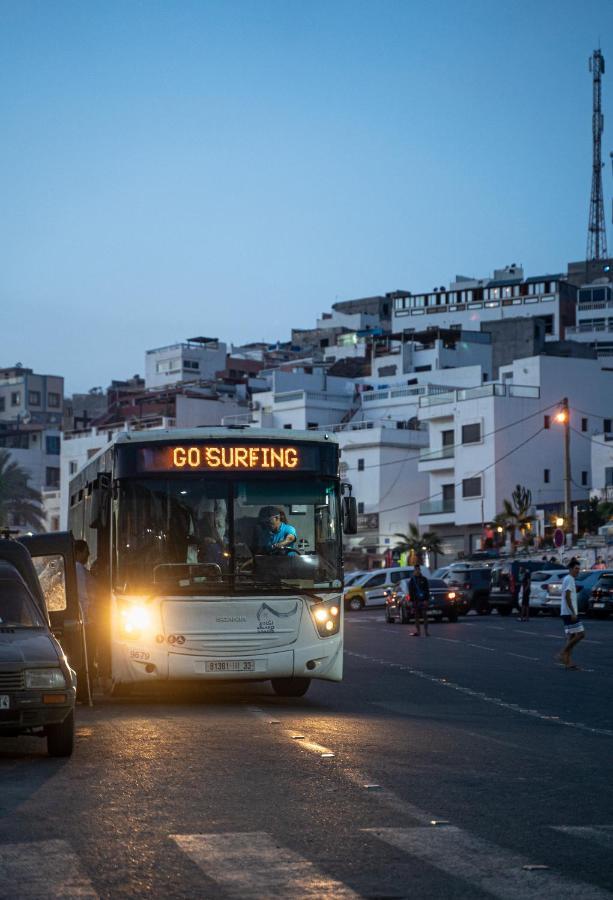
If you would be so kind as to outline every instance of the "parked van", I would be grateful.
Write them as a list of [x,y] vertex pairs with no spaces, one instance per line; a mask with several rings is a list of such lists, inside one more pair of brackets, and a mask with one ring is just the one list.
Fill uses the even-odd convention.
[[[385,606],[385,593],[390,587],[395,586],[404,578],[409,578],[413,572],[413,566],[408,567],[397,567],[372,570],[364,574],[344,590],[343,597],[345,609],[357,611],[366,607]],[[422,566],[422,573],[428,577],[430,570]]]

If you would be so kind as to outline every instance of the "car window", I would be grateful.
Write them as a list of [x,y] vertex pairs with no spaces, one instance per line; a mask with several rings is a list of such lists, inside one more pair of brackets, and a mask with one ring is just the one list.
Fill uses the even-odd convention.
[[613,588],[613,575],[606,575],[601,577],[598,581],[598,586],[609,589]]
[[531,580],[533,583],[542,582],[550,578],[555,577],[551,572],[541,571],[535,571],[531,576]]
[[391,582],[392,584],[396,584],[404,577],[404,573],[400,571],[396,571],[398,572],[392,572],[391,575]]
[[446,582],[442,579],[431,578],[427,580],[431,589],[435,589],[446,588],[447,586]]
[[0,625],[7,627],[44,627],[44,622],[26,588],[18,582],[13,580],[3,579],[0,583]]
[[51,612],[65,610],[67,605],[66,594],[64,560],[61,555],[51,555],[47,556],[33,556],[33,562],[45,597],[47,609]]
[[370,589],[382,585],[386,582],[386,573],[380,573],[370,578],[363,586],[366,589]]

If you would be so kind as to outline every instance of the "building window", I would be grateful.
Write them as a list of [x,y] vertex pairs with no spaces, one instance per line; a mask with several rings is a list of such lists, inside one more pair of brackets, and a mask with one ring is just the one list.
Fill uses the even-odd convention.
[[583,432],[587,432],[588,430],[588,419],[586,418],[582,418],[581,421],[581,431]]
[[58,488],[60,485],[60,469],[56,467],[46,467],[46,487],[53,488]]
[[357,462],[357,470],[359,471],[363,471],[364,469],[364,460],[363,458],[359,458]]
[[184,360],[183,365],[184,369],[189,369],[198,370],[199,368],[199,363],[198,361],[188,360]]
[[358,502],[357,506],[358,514],[364,514],[364,502]]
[[156,363],[156,372],[162,374],[167,374],[181,371],[181,359],[176,358],[174,359],[170,359],[162,360]]
[[61,398],[59,393],[49,392],[47,402],[49,408],[59,409],[60,407]]
[[0,412],[4,412],[5,410],[5,397],[1,396],[3,397],[0,397]]
[[21,403],[21,396],[20,392],[12,392],[11,395],[11,406],[19,406]]
[[49,455],[60,455],[60,436],[46,435],[46,453]]
[[314,430],[318,429],[319,426],[317,422],[307,422],[307,429],[310,430]]
[[603,422],[603,431],[606,433],[610,433],[612,429],[611,425],[612,421],[610,418],[608,419],[604,419]]
[[550,469],[546,468],[545,470],[544,468],[543,479],[544,483],[550,483]]
[[604,473],[605,477],[605,487],[609,487],[613,486],[613,467],[605,467]]
[[283,428],[287,430],[291,430],[292,429],[292,425],[290,424],[284,424]]
[[477,497],[481,497],[481,476],[471,478],[463,479],[462,484],[462,497],[465,499]]
[[544,426],[543,424],[544,429],[549,429],[550,427],[550,416],[545,414],[544,419]]
[[76,474],[78,468],[78,464],[76,460],[71,460],[69,463],[69,474],[72,475]]
[[34,406],[41,406],[41,393],[38,391],[34,391],[32,390],[28,392],[28,401],[29,405]]
[[582,486],[587,486],[588,484],[588,471],[583,470],[581,473],[581,482]]
[[479,443],[481,440],[481,423],[474,423],[462,426],[462,445],[468,444]]

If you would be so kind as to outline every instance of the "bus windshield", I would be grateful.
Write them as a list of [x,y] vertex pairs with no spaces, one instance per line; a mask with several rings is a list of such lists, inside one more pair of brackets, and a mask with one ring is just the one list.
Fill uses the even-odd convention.
[[212,593],[224,585],[233,590],[332,589],[341,586],[341,534],[337,486],[331,478],[256,480],[227,480],[175,476],[171,478],[121,479],[116,503],[115,560],[115,586],[122,591],[154,590],[158,593]]

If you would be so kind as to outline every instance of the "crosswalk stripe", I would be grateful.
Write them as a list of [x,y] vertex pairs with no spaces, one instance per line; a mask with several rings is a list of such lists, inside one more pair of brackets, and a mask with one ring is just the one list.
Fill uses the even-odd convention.
[[269,834],[262,832],[242,833],[170,835],[185,854],[209,877],[218,883],[230,897],[258,899],[290,897],[294,900],[305,898],[356,898],[360,896],[342,883],[331,878],[302,856],[282,846]]
[[608,849],[613,849],[613,826],[586,827],[576,826],[550,826],[555,830],[569,835],[573,837],[583,838]]
[[51,898],[99,898],[89,879],[82,870],[78,859],[67,842],[60,840],[49,840],[31,843],[0,844],[0,898],[13,898],[18,897],[22,900],[51,900]]
[[534,864],[534,860],[527,859],[474,836],[459,828],[452,826],[432,827],[363,829],[367,832],[393,846],[408,853],[449,874],[501,900],[605,900],[613,897],[609,892],[592,885],[561,876],[547,869],[532,871],[522,868],[527,865]]

